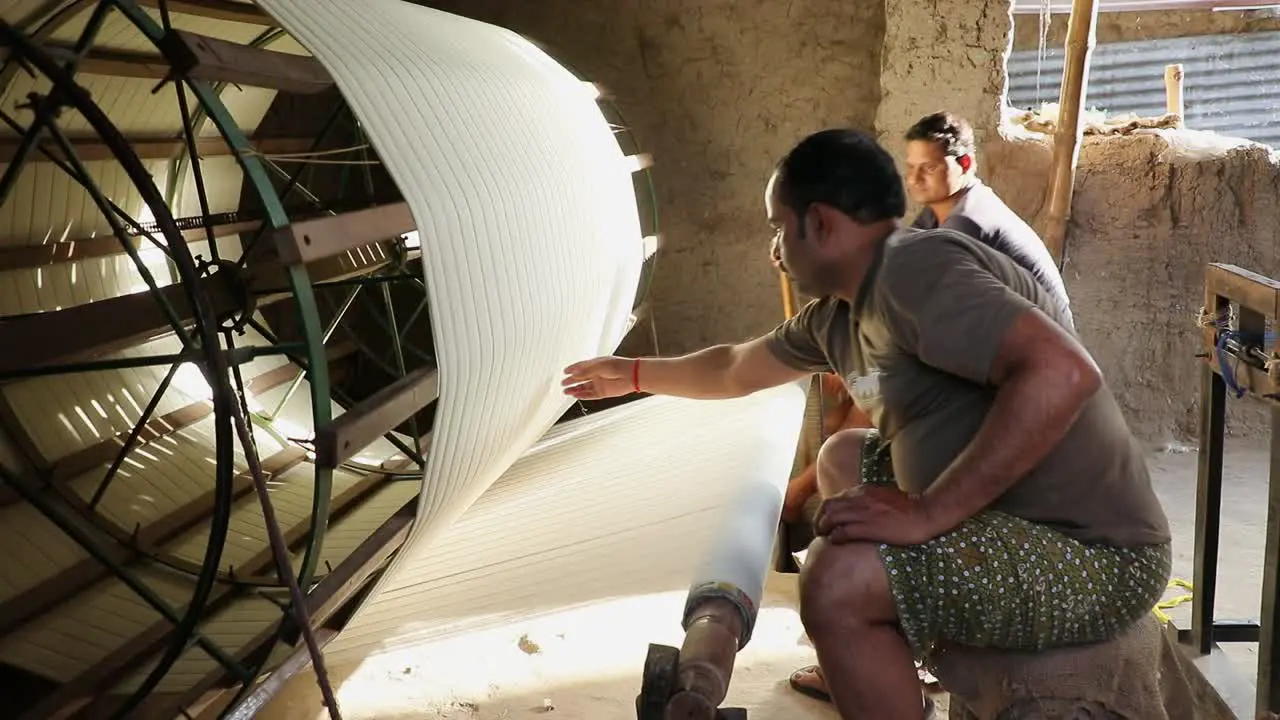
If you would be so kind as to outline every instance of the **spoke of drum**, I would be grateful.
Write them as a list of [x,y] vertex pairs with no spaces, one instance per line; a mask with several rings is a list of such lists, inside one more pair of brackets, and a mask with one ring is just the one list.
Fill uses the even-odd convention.
[[[55,92],[36,101],[32,92],[32,111],[36,119],[24,133],[14,155],[0,180],[0,205],[4,204],[25,165],[31,151],[36,145],[45,129],[45,122],[52,122],[50,115],[54,109],[57,101]],[[98,5],[91,16],[75,45],[72,57],[63,62],[63,69],[73,75],[77,64],[90,47],[110,9],[110,5]],[[1,21],[7,31],[13,29]]]
[[[347,295],[338,311],[325,330],[322,340],[322,344],[327,344],[333,333],[345,317],[363,286],[357,284]],[[305,376],[305,370],[300,367],[283,395],[273,410],[264,416],[269,420],[275,420],[297,390]]]
[[[306,598],[296,577],[290,560],[288,544],[279,526],[264,474],[256,453],[252,451],[253,445],[252,432],[247,422],[247,405],[243,380],[237,367],[234,371],[235,391],[239,398],[233,409],[233,419],[236,431],[240,438],[262,511],[271,551],[278,575],[287,587],[291,600],[292,612],[308,650],[325,705],[332,720],[341,720],[338,704],[327,674],[324,658],[314,634],[306,604]],[[227,341],[232,341],[228,334]]]
[[124,460],[133,449],[138,438],[150,420],[181,365],[173,363],[152,396],[139,419],[135,424],[121,449],[91,498],[88,506],[94,510],[110,486]]
[[[336,125],[346,107],[345,102],[340,99],[309,148],[308,154],[314,154],[327,138],[329,134]],[[312,167],[309,160],[304,160],[301,166],[292,175],[284,174],[287,182],[280,194],[280,199],[282,203],[286,201],[296,188],[300,187],[300,179],[307,170]],[[245,246],[243,254],[238,264],[243,267],[249,258],[252,251],[267,233],[267,227],[264,223]]]
[[[174,83],[177,95],[187,154],[190,159],[193,180],[197,193],[200,211],[211,258],[215,263],[220,260],[218,245],[213,228],[207,192],[202,173],[202,164],[196,149],[196,140],[192,125],[191,114],[185,84],[180,81]],[[167,24],[167,2],[161,1],[160,5]]]
[[[192,347],[192,338],[187,332],[180,317],[166,296],[159,291],[159,286],[134,244],[130,242],[120,221],[112,212],[109,204],[97,186],[90,181],[85,186],[95,204],[111,226],[114,233],[164,313],[166,318],[184,346],[188,348]],[[53,121],[49,121],[46,128],[68,160],[74,171],[88,181],[90,176],[79,159],[73,146]]]
[[[0,479],[12,487],[43,515],[57,526],[69,537],[93,557],[111,570],[115,576],[169,622],[178,625],[181,619],[177,611],[147,585],[139,580],[130,570],[108,553],[103,552],[99,544],[71,514],[69,510],[23,478],[13,476],[0,467]],[[200,634],[191,633],[195,643],[236,676],[242,678],[246,675],[245,669],[233,658]]]
[[[161,242],[128,213],[121,208],[113,201],[106,199],[113,213],[129,225],[134,233],[148,239],[155,248],[171,258],[171,253],[166,243]],[[71,178],[83,189],[88,190],[88,184],[92,181],[78,175],[69,163],[58,157],[46,147],[40,147],[39,151],[44,155],[46,160],[54,164]],[[0,120],[17,134],[25,133],[25,128],[5,112],[0,109]]]

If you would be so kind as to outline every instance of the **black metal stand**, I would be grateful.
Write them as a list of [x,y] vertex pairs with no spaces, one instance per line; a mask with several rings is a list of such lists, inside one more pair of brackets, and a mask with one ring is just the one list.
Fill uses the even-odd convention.
[[[1221,333],[1231,329],[1222,326],[1205,328],[1205,343],[1210,349],[1201,379],[1201,413],[1195,523],[1194,582],[1191,629],[1179,629],[1178,638],[1182,649],[1193,661],[1213,654],[1221,642],[1258,642],[1259,648],[1254,712],[1261,718],[1280,711],[1280,649],[1277,599],[1280,595],[1280,403],[1275,392],[1275,382],[1265,370],[1248,364],[1234,353],[1217,354]],[[1258,621],[1215,620],[1214,614],[1219,554],[1227,386],[1221,365],[1225,359],[1234,366],[1228,369],[1235,384],[1248,394],[1272,407],[1268,505],[1263,573],[1261,613]],[[1267,318],[1279,311],[1280,283],[1231,266],[1211,265],[1206,276],[1206,318],[1229,318],[1233,302],[1238,310],[1238,333],[1260,337],[1265,335]],[[1205,678],[1227,705],[1239,707],[1242,701],[1231,702],[1217,678]],[[1258,303],[1266,309],[1250,307]]]

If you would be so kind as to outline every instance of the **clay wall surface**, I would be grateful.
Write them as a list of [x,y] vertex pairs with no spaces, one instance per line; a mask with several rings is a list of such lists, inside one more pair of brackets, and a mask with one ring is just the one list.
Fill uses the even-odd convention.
[[[1252,146],[1208,159],[1181,157],[1164,138],[1150,135],[1125,138],[1089,138],[1083,145],[1077,179],[1064,276],[1073,305],[1078,332],[1104,371],[1132,427],[1143,439],[1156,443],[1193,441],[1197,432],[1201,342],[1195,321],[1202,305],[1204,266],[1210,262],[1232,263],[1273,277],[1280,277],[1280,248],[1275,229],[1280,221],[1280,167],[1267,148]],[[1043,203],[1051,155],[1047,143],[1006,141],[993,148],[986,173],[990,182],[1014,209],[1043,230]],[[1234,435],[1257,435],[1266,431],[1264,410],[1258,403],[1228,399],[1228,429]]]
[[805,133],[830,124],[872,128],[879,94],[879,69],[884,20],[882,3],[799,0],[784,3],[759,0],[636,0],[602,3],[589,0],[470,0],[466,2],[444,0],[424,4],[507,27],[530,37],[576,72],[609,88],[644,150],[652,154],[664,243],[652,291],[660,350],[665,354],[694,350],[712,343],[742,340],[769,329],[783,317],[777,278],[766,259],[770,234],[763,211],[763,187],[778,157]]

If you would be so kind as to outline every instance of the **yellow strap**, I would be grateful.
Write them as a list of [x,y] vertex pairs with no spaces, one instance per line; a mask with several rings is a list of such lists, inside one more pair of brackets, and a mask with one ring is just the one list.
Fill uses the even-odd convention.
[[1167,584],[1169,589],[1177,588],[1189,591],[1188,593],[1165,600],[1161,601],[1154,606],[1153,612],[1162,624],[1168,624],[1172,622],[1171,618],[1165,611],[1186,603],[1192,601],[1193,597],[1193,586],[1189,581],[1179,578],[1174,578]]

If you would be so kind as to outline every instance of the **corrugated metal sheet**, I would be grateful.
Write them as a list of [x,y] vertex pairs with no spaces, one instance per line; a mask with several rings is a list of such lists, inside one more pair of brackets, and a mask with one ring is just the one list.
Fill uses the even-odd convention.
[[[1265,0],[1101,0],[1098,4],[1100,13],[1117,12],[1193,11],[1210,11],[1216,9],[1235,9],[1240,10],[1276,7]],[[1013,0],[1013,10],[1014,14],[1039,14],[1043,12],[1045,3],[1038,0]],[[1069,14],[1073,3],[1068,0],[1050,0],[1049,11],[1054,14]]]
[[[1274,59],[1280,56],[1280,31],[1245,34],[1206,36],[1106,44],[1095,48],[1091,63],[1086,105],[1116,114],[1131,112],[1145,117],[1165,114],[1164,68],[1168,64],[1181,63],[1185,71],[1184,98],[1187,127],[1245,138],[1280,147],[1280,67]],[[1010,105],[1024,109],[1045,102],[1057,102],[1063,66],[1063,49],[1050,49],[1042,62],[1035,50],[1012,52],[1008,61]]]

